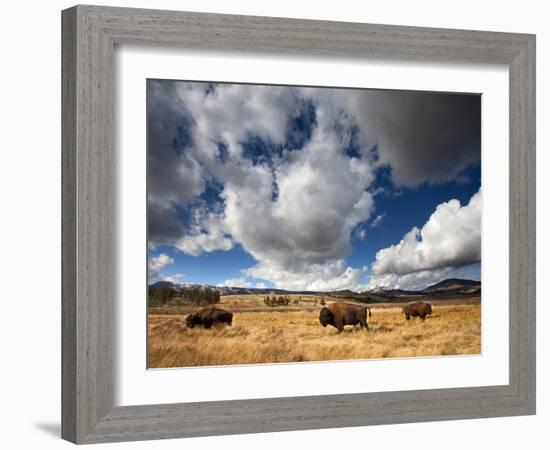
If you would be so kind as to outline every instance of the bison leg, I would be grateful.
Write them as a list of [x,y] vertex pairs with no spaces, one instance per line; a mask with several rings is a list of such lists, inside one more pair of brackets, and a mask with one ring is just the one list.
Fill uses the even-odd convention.
[[405,320],[410,320],[410,315],[408,314],[406,314],[405,318],[407,319]]
[[343,331],[344,327],[343,321],[341,320],[337,321],[336,322],[336,326],[338,334],[339,334]]

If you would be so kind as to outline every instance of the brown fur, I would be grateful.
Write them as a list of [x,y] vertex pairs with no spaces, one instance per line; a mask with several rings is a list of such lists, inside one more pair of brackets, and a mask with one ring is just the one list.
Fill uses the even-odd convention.
[[340,302],[335,302],[323,307],[320,311],[319,322],[325,327],[328,325],[334,326],[338,330],[338,334],[342,332],[345,325],[350,325],[355,326],[357,323],[362,328],[368,329],[367,316],[367,310],[368,312],[368,316],[371,316],[370,309],[364,306],[356,305]]
[[420,301],[418,302],[410,303],[403,307],[403,313],[405,316],[406,320],[410,320],[410,317],[420,317],[423,321],[427,316],[432,314],[432,308],[431,304],[427,302]]
[[232,325],[233,314],[231,312],[224,309],[213,307],[206,307],[208,308],[203,308],[187,316],[186,321],[187,327],[192,328],[195,326],[202,326],[207,329],[211,327],[213,324],[220,323],[224,323],[228,325]]

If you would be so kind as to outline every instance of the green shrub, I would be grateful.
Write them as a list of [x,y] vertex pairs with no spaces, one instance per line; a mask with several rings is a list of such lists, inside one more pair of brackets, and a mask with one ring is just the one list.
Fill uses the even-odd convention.
[[289,305],[291,300],[290,297],[286,296],[285,297],[281,296],[278,297],[274,295],[271,297],[268,296],[264,298],[264,304],[267,306],[273,307],[278,306],[285,306]]

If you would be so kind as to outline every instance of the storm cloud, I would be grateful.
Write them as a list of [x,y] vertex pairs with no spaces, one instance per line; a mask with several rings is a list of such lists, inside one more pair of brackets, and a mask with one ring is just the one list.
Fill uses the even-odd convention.
[[461,181],[461,172],[471,166],[480,162],[481,136],[481,96],[472,94],[468,95],[406,91],[367,90],[360,93],[345,94],[345,102],[353,113],[364,131],[364,140],[372,145],[377,145],[379,152],[379,163],[391,167],[392,179],[396,186],[414,187],[422,183],[438,184],[455,180]]

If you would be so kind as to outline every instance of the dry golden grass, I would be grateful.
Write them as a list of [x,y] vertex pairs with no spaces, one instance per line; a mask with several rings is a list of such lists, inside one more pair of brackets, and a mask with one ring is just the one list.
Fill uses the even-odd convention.
[[301,310],[297,307],[265,308],[259,311],[259,299],[249,299],[250,309],[243,305],[243,301],[224,297],[220,306],[234,311],[233,326],[220,326],[208,330],[200,328],[187,329],[184,314],[168,314],[150,314],[148,326],[148,366],[152,368],[312,361],[469,354],[479,354],[481,350],[481,308],[478,302],[460,305],[438,305],[433,307],[433,315],[424,321],[417,319],[405,320],[399,307],[373,307],[368,331],[346,327],[343,333],[338,335],[334,327],[323,328],[318,321],[318,307],[314,308],[305,303]]

